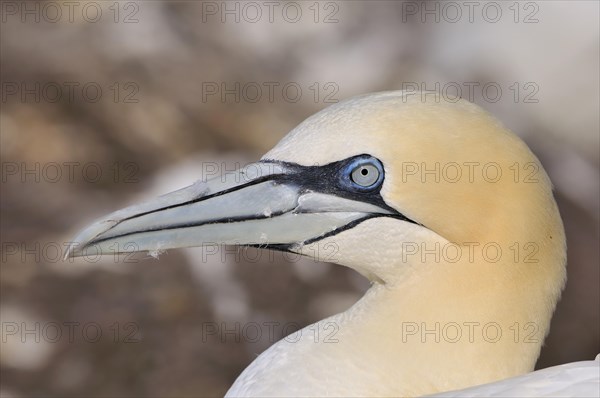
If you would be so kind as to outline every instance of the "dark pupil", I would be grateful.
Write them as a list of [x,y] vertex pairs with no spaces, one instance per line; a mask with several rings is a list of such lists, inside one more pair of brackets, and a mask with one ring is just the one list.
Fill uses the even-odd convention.
[[368,174],[368,170],[365,168],[364,167],[361,171],[361,173],[364,177],[365,176]]

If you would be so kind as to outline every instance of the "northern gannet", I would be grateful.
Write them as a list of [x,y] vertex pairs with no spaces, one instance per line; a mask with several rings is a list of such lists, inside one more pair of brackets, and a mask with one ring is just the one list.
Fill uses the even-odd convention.
[[[549,180],[538,159],[522,141],[481,108],[464,100],[452,100],[429,93],[405,92],[383,92],[351,98],[320,111],[297,126],[258,162],[209,181],[202,181],[156,199],[112,213],[78,233],[67,256],[128,251],[132,242],[137,251],[159,252],[171,248],[199,246],[206,242],[258,246],[299,253],[319,259],[335,250],[335,262],[353,268],[373,283],[365,295],[348,310],[320,321],[271,346],[245,369],[227,393],[231,396],[413,396],[455,390],[517,376],[532,372],[566,278],[566,246],[563,226]],[[334,342],[314,338],[316,331],[325,336],[332,327],[337,329]]]

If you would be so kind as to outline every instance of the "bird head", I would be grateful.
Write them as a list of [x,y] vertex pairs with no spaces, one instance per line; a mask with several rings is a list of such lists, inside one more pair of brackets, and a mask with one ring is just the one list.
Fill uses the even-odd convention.
[[[506,258],[520,250],[519,257],[524,257],[528,251],[536,251],[536,260],[545,264],[555,258],[552,290],[556,296],[564,280],[564,232],[548,178],[538,160],[525,143],[478,106],[461,99],[453,100],[429,93],[383,92],[356,97],[331,106],[308,118],[294,129],[258,162],[211,180],[199,182],[151,201],[120,210],[99,220],[79,233],[69,251],[73,256],[121,251],[159,251],[173,248],[199,246],[209,243],[251,245],[295,252],[353,267],[374,282],[393,282],[415,268],[427,268],[428,257],[414,251],[428,250],[423,245],[438,245],[440,252],[449,244],[469,248],[483,256],[501,256]],[[459,264],[472,254],[462,251]]]

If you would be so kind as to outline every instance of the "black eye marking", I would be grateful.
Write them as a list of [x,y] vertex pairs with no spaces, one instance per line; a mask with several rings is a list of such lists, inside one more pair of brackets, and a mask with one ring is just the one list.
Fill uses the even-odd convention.
[[[380,194],[385,180],[385,170],[383,164],[379,159],[367,154],[363,154],[323,165],[305,166],[287,162],[268,160],[264,160],[264,162],[281,164],[287,171],[287,173],[273,176],[269,179],[278,182],[298,185],[305,192],[310,191],[334,195],[344,198],[373,204],[389,211],[394,214],[388,216],[405,220],[417,224],[403,215],[386,203]],[[377,179],[371,185],[363,186],[352,180],[352,172],[363,165],[367,170],[368,174],[377,170]],[[362,170],[354,174],[362,175]]]
[[[386,203],[380,193],[385,180],[385,169],[383,164],[379,159],[367,154],[362,154],[324,165],[304,166],[293,163],[271,160],[262,160],[265,162],[281,164],[285,169],[287,173],[270,176],[269,179],[275,182],[293,184],[301,188],[301,192],[316,192],[333,195],[348,199],[372,204],[388,211],[392,214],[375,213],[369,214],[342,227],[303,242],[303,244],[309,244],[340,233],[354,227],[367,220],[379,217],[388,217],[419,225],[421,224],[407,217]],[[257,245],[253,246],[283,251],[293,251],[293,244],[269,244],[261,246]]]

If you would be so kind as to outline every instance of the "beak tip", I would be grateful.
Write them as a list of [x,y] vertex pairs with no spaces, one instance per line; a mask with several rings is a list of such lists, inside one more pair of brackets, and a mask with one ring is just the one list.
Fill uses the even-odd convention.
[[78,251],[77,248],[80,244],[75,242],[70,244],[64,256],[63,257],[63,261],[67,261],[69,258],[73,258],[78,257],[79,253],[79,249]]
[[87,243],[79,241],[76,239],[70,241],[66,251],[63,257],[63,261],[65,261],[78,257],[84,256],[86,253]]
[[118,224],[119,220],[109,219],[104,219],[95,222],[82,230],[77,234],[69,244],[68,248],[65,253],[64,260],[85,255],[86,251],[94,240]]

